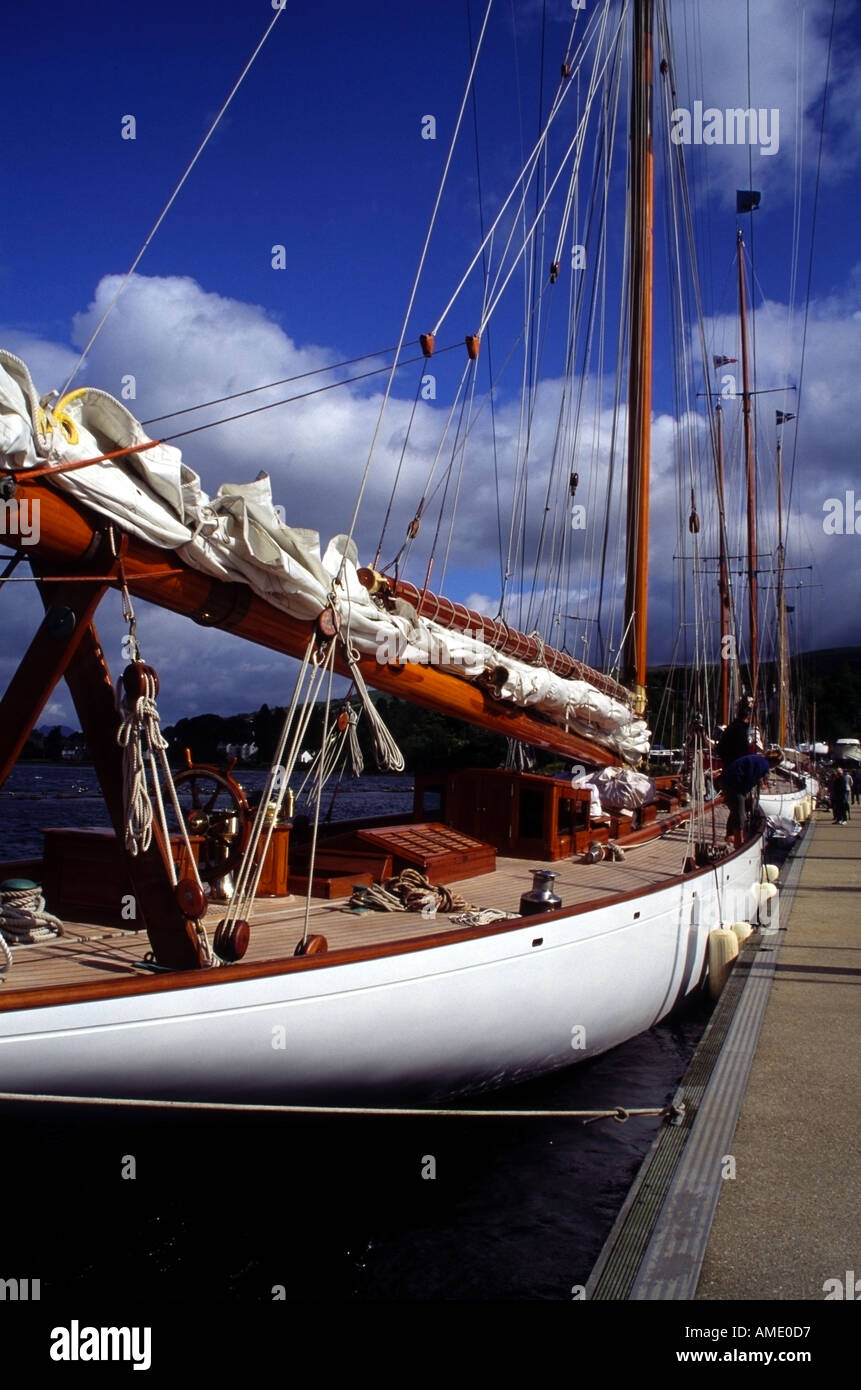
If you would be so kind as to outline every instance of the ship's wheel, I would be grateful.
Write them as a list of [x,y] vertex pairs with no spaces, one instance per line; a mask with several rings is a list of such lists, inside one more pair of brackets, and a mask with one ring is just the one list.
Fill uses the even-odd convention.
[[[199,847],[198,867],[200,878],[213,888],[231,875],[240,862],[247,841],[251,818],[251,812],[243,788],[230,774],[210,765],[192,764],[173,779],[188,834],[203,837]],[[163,788],[164,803],[172,833],[179,830],[170,798]]]

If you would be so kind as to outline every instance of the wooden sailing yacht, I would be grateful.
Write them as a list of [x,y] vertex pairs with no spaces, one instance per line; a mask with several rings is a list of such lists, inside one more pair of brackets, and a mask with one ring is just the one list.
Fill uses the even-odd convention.
[[[589,788],[529,772],[481,769],[419,778],[410,822],[340,826],[329,838],[314,826],[303,843],[280,818],[288,768],[301,747],[301,714],[285,725],[274,769],[254,819],[239,797],[217,823],[213,797],[195,798],[174,829],[158,813],[146,834],[137,825],[146,742],[158,754],[152,714],[159,681],[139,657],[132,604],[137,597],[301,660],[309,681],[344,673],[363,697],[369,685],[593,767],[623,770],[649,750],[645,721],[653,282],[653,2],[635,0],[631,107],[627,567],[622,681],[526,634],[448,601],[377,562],[362,566],[351,534],[321,553],[307,533],[285,527],[273,511],[266,481],[224,489],[210,502],[176,450],[151,439],[118,401],[90,388],[53,403],[38,397],[23,362],[3,354],[4,503],[39,507],[39,544],[6,537],[38,579],[46,614],[0,705],[0,780],[8,774],[58,679],[68,683],[110,812],[115,838],[55,837],[42,862],[3,866],[7,924],[34,883],[44,886],[47,912],[63,916],[62,935],[12,930],[0,995],[0,1073],[4,1092],[97,1097],[264,1098],[286,1102],[456,1097],[527,1078],[595,1055],[653,1025],[703,982],[711,932],[757,915],[763,842],[758,830],[734,853],[723,843],[723,808],[703,804],[702,730],[693,727],[691,784],[658,778],[642,804],[594,818]],[[122,592],[132,640],[119,704],[95,626],[97,608],[110,587]],[[108,926],[65,911],[97,873],[114,908]],[[400,913],[365,911],[381,884],[411,871],[416,889]],[[256,896],[263,875],[283,890],[278,853],[308,885],[308,901]],[[428,883],[442,879],[480,913],[465,920]],[[231,871],[236,881],[225,910],[203,891]],[[522,902],[531,864],[556,883]],[[420,658],[423,641],[445,654],[434,664]],[[480,333],[466,339],[469,361],[478,358]],[[434,351],[433,333],[421,337],[425,357]],[[212,772],[191,768],[191,786]]]

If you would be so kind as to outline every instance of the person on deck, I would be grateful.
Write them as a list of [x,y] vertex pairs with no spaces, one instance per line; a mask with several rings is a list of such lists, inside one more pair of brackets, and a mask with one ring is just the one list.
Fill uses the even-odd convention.
[[750,721],[752,710],[752,703],[748,697],[743,697],[739,702],[734,719],[729,723],[721,735],[718,744],[717,751],[726,768],[736,760],[748,755],[750,742]]
[[726,828],[726,837],[733,842],[736,849],[741,848],[749,823],[752,809],[749,799],[752,793],[780,761],[783,753],[778,749],[773,749],[765,756],[758,754],[747,754],[736,759],[724,768],[721,779],[721,789],[730,812]]

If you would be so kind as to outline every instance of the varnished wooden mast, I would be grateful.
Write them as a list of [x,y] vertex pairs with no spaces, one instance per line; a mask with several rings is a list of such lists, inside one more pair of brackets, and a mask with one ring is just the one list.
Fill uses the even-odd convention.
[[777,584],[778,628],[778,715],[777,740],[781,747],[785,746],[787,733],[787,690],[788,676],[785,593],[784,583],[785,555],[783,532],[782,441],[778,430],[777,449],[777,509],[778,517]]
[[653,93],[653,0],[634,0],[634,68],[631,111],[630,210],[631,274],[631,299],[629,329],[629,405],[627,500],[627,531],[628,543],[626,567],[624,668],[626,681],[632,686],[636,709],[644,710],[647,666],[647,612],[652,356],[653,250],[653,158],[652,131]]
[[720,723],[725,726],[729,721],[729,695],[732,643],[728,640],[732,634],[732,620],[728,568],[723,445],[722,407],[718,398],[716,409],[718,510],[719,514],[719,587],[721,618],[720,707]]
[[747,484],[747,535],[748,569],[749,626],[751,689],[750,693],[755,705],[758,695],[759,663],[757,564],[756,487],[755,453],[751,402],[750,365],[747,330],[747,297],[744,267],[744,242],[740,229],[737,236],[738,259],[739,308],[741,324],[742,388],[742,404]]

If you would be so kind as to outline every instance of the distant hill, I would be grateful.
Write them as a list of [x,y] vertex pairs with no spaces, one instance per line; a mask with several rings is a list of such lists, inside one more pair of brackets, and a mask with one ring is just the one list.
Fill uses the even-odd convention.
[[[791,659],[791,698],[799,741],[812,739],[814,725],[817,740],[831,742],[842,737],[861,737],[861,647],[844,647],[807,651]],[[649,713],[654,722],[661,713],[660,726],[653,724],[657,738],[668,746],[676,746],[684,740],[684,711],[697,702],[698,692],[701,706],[705,698],[702,691],[697,692],[697,675],[691,668],[654,667],[648,677]],[[706,669],[704,685],[710,690],[709,709],[715,710],[718,670],[716,665]],[[777,678],[774,662],[763,662],[760,668],[761,684],[766,689]]]
[[861,737],[861,647],[845,647],[824,649],[800,654],[792,663],[794,683],[805,696],[807,715],[812,731],[813,705],[816,704],[816,737],[830,742],[842,737]]

